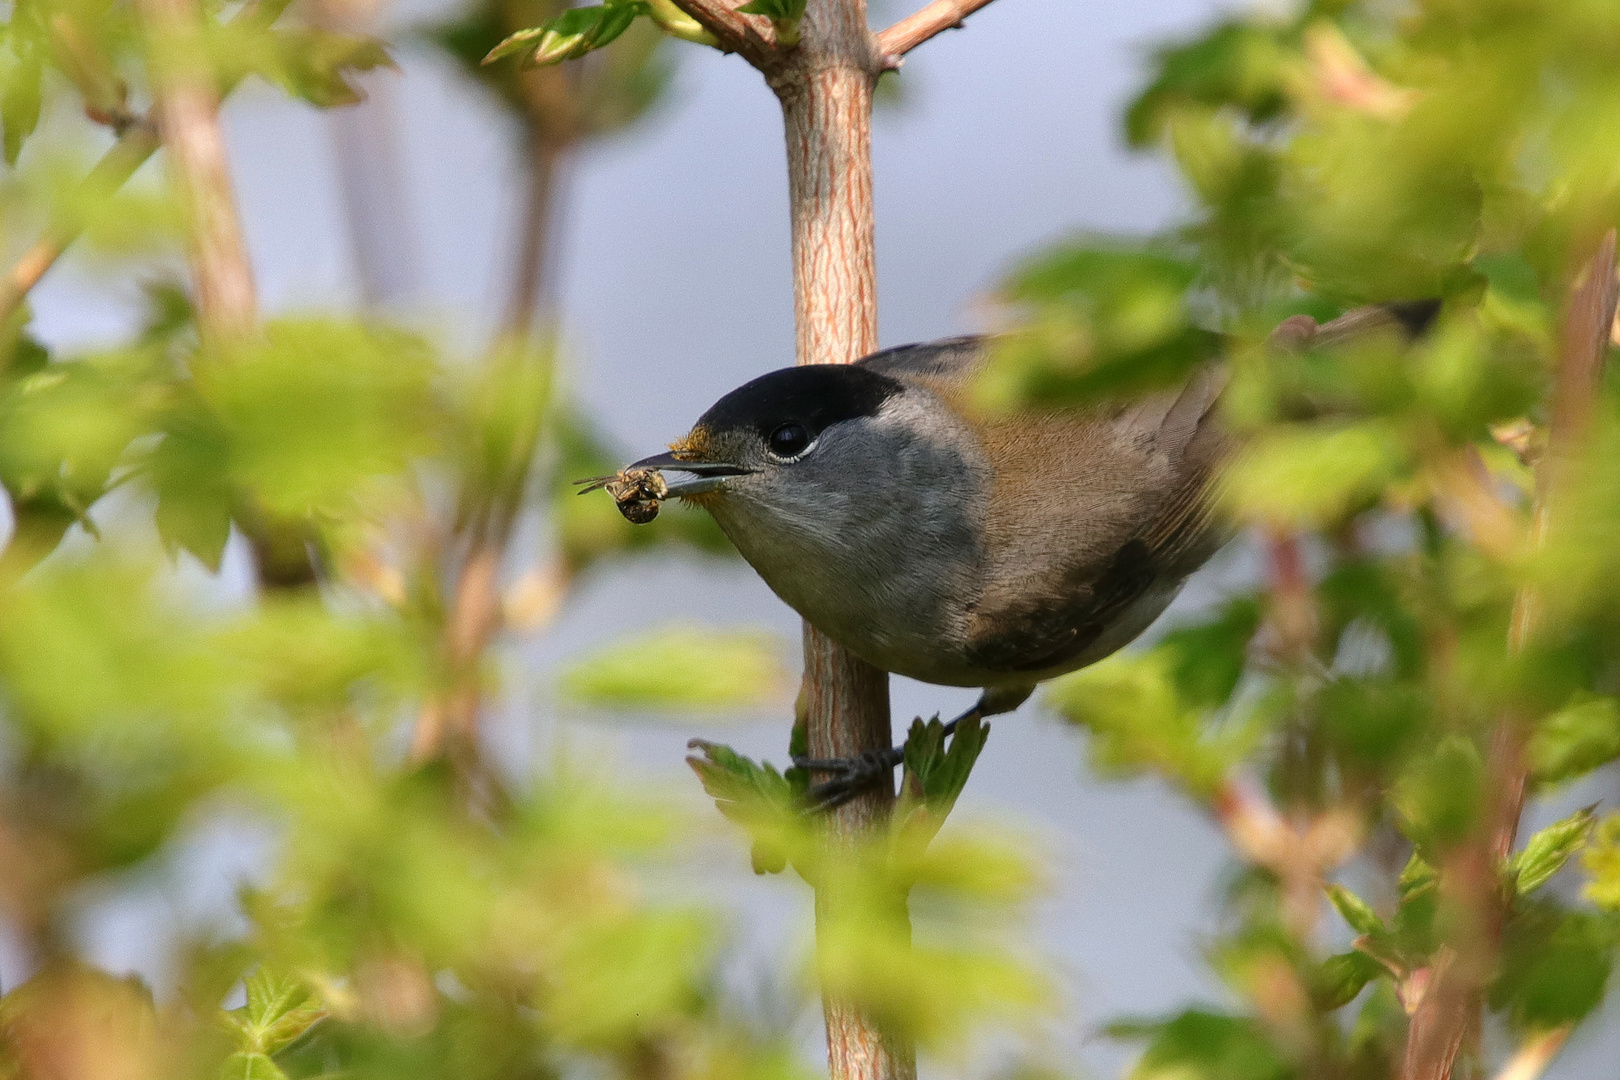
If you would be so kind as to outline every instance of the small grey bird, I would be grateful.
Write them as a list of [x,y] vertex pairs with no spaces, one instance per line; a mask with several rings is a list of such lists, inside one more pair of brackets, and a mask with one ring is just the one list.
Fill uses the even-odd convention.
[[[1016,709],[1040,681],[1086,666],[1120,649],[1147,628],[1223,541],[1209,511],[1208,484],[1226,443],[1211,413],[1225,376],[1216,368],[1200,369],[1181,387],[1115,407],[982,418],[963,405],[968,382],[987,356],[984,339],[965,337],[884,350],[847,366],[804,366],[770,372],[723,396],[673,448],[603,480],[632,520],[649,520],[660,498],[679,497],[705,508],[774,592],[823,633],[881,669],[936,684],[984,688],[978,704],[954,722]],[[799,762],[831,776],[811,790],[812,804],[832,806],[900,762],[899,749],[863,760]]]

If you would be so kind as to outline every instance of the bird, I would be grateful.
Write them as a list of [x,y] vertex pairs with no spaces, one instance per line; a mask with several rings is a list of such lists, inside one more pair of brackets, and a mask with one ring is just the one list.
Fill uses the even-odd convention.
[[[847,365],[797,366],[769,372],[722,396],[669,451],[639,460],[615,476],[582,481],[587,490],[607,486],[631,521],[650,521],[663,499],[678,498],[706,510],[773,592],[820,632],[880,669],[933,684],[980,688],[979,700],[946,726],[1015,710],[1041,682],[1095,663],[1142,635],[1231,533],[1214,509],[1213,480],[1233,445],[1217,410],[1227,371],[1216,361],[1195,368],[1178,384],[1144,395],[1077,409],[1032,409],[989,415],[971,407],[971,389],[993,351],[990,338],[966,336],[885,349]],[[808,790],[810,805],[826,809],[848,799],[904,760],[901,747],[853,759],[796,759],[795,764],[828,777]],[[1290,348],[1374,327],[1414,328],[1405,311],[1362,309],[1321,327],[1304,315],[1287,321],[1274,337]]]

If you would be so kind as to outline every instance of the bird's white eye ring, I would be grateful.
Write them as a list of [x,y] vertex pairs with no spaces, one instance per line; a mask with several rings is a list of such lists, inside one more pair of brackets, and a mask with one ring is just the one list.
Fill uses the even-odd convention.
[[779,425],[766,439],[769,455],[775,460],[781,463],[792,463],[802,458],[814,448],[816,441],[802,424],[792,421]]

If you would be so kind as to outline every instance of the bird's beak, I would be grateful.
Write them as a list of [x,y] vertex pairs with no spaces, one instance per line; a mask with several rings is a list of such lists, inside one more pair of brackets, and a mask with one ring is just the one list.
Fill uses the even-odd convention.
[[[640,460],[627,467],[625,471],[640,470],[658,471],[664,477],[669,497],[682,497],[705,493],[720,487],[726,478],[747,474],[753,470],[727,463],[709,462],[680,459],[674,453],[667,452]],[[672,479],[665,474],[670,471],[691,474],[691,479]]]

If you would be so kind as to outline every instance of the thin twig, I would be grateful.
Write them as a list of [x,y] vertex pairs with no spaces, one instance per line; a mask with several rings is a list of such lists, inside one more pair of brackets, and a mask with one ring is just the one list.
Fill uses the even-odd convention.
[[992,0],[934,0],[928,5],[877,34],[878,48],[888,70],[897,69],[905,55],[920,45],[946,30],[961,27],[965,18],[989,4]]
[[674,0],[675,4],[699,23],[714,36],[721,51],[737,53],[759,70],[767,71],[775,66],[781,55],[774,29],[765,17],[739,14],[727,0]]
[[1497,1075],[1496,1080],[1538,1080],[1560,1051],[1572,1030],[1569,1024],[1529,1037]]
[[[75,206],[99,206],[116,193],[160,146],[155,113],[150,112],[128,126],[81,182],[68,204]],[[53,223],[0,280],[0,324],[7,322],[28,294],[83,231],[86,223],[76,215]],[[292,0],[250,0],[231,20],[233,25],[241,26],[253,23],[269,27],[281,14]],[[234,78],[223,87],[222,93],[229,93],[239,81]]]
[[187,218],[187,234],[200,333],[218,345],[233,345],[249,336],[258,316],[254,286],[236,206],[218,113],[219,97],[210,67],[200,59],[206,56],[202,11],[196,0],[136,0],[147,33],[155,95],[153,110]]
[[[1402,1080],[1448,1080],[1464,1045],[1478,1029],[1483,988],[1494,964],[1480,949],[1494,954],[1507,916],[1498,868],[1515,844],[1528,778],[1524,762],[1526,725],[1523,717],[1510,711],[1498,720],[1492,735],[1488,765],[1492,803],[1482,837],[1455,850],[1441,866],[1441,891],[1461,908],[1458,921],[1473,939],[1467,956],[1458,953],[1459,962],[1435,967],[1436,974],[1413,1015],[1401,1072]],[[1537,469],[1537,496],[1534,512],[1536,544],[1543,544],[1568,472],[1586,438],[1620,292],[1616,271],[1616,231],[1610,228],[1572,286],[1562,338],[1547,450]],[[1540,600],[1534,588],[1525,585],[1516,596],[1507,642],[1511,653],[1522,653],[1538,630]]]

